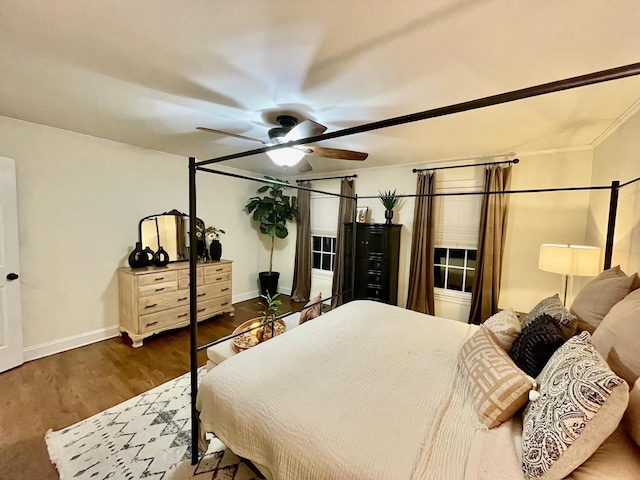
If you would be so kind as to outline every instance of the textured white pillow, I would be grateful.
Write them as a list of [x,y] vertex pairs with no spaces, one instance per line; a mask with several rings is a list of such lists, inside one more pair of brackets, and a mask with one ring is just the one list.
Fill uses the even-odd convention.
[[483,325],[488,328],[493,332],[498,343],[507,353],[511,350],[514,341],[520,332],[521,328],[520,321],[512,308],[508,308],[497,313],[487,319]]
[[590,342],[587,331],[570,339],[555,352],[536,380],[540,387],[540,398],[529,403],[523,415],[522,458],[523,472],[526,479],[560,480],[584,463],[614,431],[619,424],[629,401],[629,388],[624,380],[613,373],[604,360]]

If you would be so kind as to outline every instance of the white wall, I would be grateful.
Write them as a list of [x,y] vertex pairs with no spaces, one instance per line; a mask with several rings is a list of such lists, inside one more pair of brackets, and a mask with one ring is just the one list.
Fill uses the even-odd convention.
[[[113,332],[118,323],[117,267],[124,266],[137,237],[137,225],[141,217],[174,209],[188,212],[188,171],[186,158],[144,149],[71,132],[0,117],[0,155],[16,160],[17,179],[24,342],[27,350],[97,331]],[[207,224],[223,228],[228,233],[222,237],[223,257],[234,260],[233,288],[235,301],[253,297],[257,294],[256,276],[258,257],[256,236],[242,207],[254,191],[254,184],[241,180],[204,174],[198,174],[198,215]]]
[[[561,243],[584,244],[589,198],[589,191],[513,194],[510,199],[501,293],[499,303],[500,308],[513,307],[516,311],[526,312],[543,298],[556,293],[562,294],[562,277],[557,274],[542,271],[538,269],[539,246],[543,243]],[[587,186],[591,184],[592,151],[588,149],[531,156],[520,156],[520,163],[514,167],[511,185],[511,190]],[[577,293],[583,280],[576,278],[573,291]]]
[[[616,179],[623,183],[640,177],[640,111],[638,111],[594,149],[592,183],[602,185],[609,185]],[[616,225],[612,265],[620,265],[627,274],[640,271],[640,182],[621,188]],[[605,246],[609,203],[609,191],[592,192],[590,199],[587,236],[591,242]]]

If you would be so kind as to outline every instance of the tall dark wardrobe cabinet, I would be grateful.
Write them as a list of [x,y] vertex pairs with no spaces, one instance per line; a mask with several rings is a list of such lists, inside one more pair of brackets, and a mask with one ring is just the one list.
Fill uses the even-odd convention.
[[[401,225],[356,223],[355,262],[355,285],[352,294],[346,295],[346,299],[369,299],[397,305],[398,272]],[[353,224],[348,222],[345,226],[345,260],[344,267],[345,289],[349,289],[351,285],[351,263],[354,255],[353,248]]]

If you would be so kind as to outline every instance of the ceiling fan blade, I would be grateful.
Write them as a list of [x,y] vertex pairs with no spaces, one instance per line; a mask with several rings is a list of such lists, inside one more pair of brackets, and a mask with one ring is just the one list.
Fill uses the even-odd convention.
[[313,169],[309,162],[304,159],[303,159],[298,163],[297,168],[298,172],[303,173],[307,173],[312,171]]
[[283,143],[284,142],[292,141],[313,136],[320,135],[326,131],[327,127],[316,122],[311,120],[305,120],[292,128],[283,139]]
[[268,142],[258,139],[238,134],[222,131],[205,127],[196,127],[197,130],[205,131],[205,132],[217,134],[221,135],[234,137],[242,139],[251,141],[258,142],[264,145],[270,145]]
[[368,157],[368,153],[354,151],[348,150],[331,148],[312,146],[305,145],[303,148],[308,155],[318,156],[327,158],[358,161],[364,161]]

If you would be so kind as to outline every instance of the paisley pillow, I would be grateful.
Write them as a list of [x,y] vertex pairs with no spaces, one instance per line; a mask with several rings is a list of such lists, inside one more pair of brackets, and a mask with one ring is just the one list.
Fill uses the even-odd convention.
[[591,344],[589,332],[583,332],[569,340],[555,352],[536,380],[540,387],[538,400],[530,402],[525,410],[523,418],[522,455],[523,472],[526,479],[560,480],[586,461],[613,432],[619,424],[628,403],[629,391],[627,383],[610,370],[605,361]]
[[[568,311],[562,303],[557,292],[555,295],[546,298],[542,300],[535,306],[531,310],[521,321],[523,328],[533,323],[541,316],[546,315],[552,317],[557,326],[561,328],[567,328],[573,325],[575,327],[577,317]],[[575,328],[573,328],[574,334],[575,332]]]

